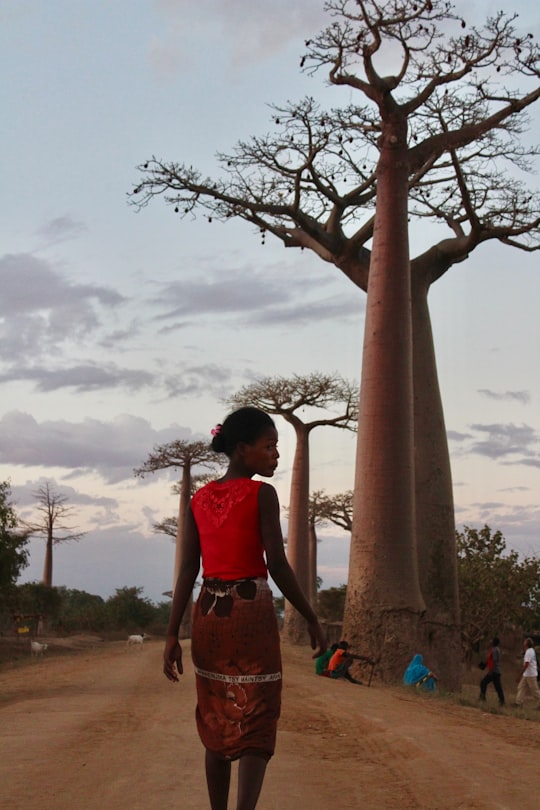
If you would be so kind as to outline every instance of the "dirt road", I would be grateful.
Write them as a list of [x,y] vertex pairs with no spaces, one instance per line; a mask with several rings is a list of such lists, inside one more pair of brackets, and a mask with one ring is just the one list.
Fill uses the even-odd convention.
[[[366,687],[315,677],[309,650],[284,647],[284,697],[276,755],[270,764],[258,810],[323,810],[336,806],[348,809],[379,810],[537,810],[540,806],[540,724],[501,714],[490,714],[439,699],[423,698],[402,688]],[[173,807],[182,810],[208,810],[203,770],[203,757],[194,722],[194,677],[186,647],[186,671],[181,684],[171,685],[161,673],[161,642],[151,641],[140,648],[127,648],[125,643],[101,644],[72,656],[50,657],[0,673],[0,807],[15,810],[150,810]],[[229,807],[233,807],[234,781]]]

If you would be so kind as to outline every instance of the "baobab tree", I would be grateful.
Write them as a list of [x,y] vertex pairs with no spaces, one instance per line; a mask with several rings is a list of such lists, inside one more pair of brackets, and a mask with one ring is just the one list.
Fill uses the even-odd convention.
[[[327,71],[330,86],[348,88],[350,104],[326,111],[312,98],[273,107],[275,133],[239,142],[231,154],[218,154],[222,176],[206,179],[191,165],[153,158],[140,166],[141,177],[130,198],[140,208],[159,196],[182,217],[201,211],[212,221],[239,217],[290,247],[306,248],[333,265],[367,293],[355,486],[355,500],[345,627],[352,644],[372,657],[380,657],[382,677],[399,678],[412,648],[419,643],[450,689],[459,686],[459,614],[453,498],[448,449],[428,305],[429,287],[488,239],[525,251],[538,250],[539,196],[527,186],[536,149],[519,142],[527,122],[527,111],[540,97],[538,47],[530,34],[516,30],[516,15],[498,12],[481,27],[468,26],[445,0],[382,0],[329,0],[325,6],[333,22],[307,45],[300,67],[309,72]],[[409,244],[409,221],[434,224],[432,245],[411,258]]]
[[[309,525],[309,436],[316,427],[330,426],[351,430],[356,428],[358,394],[357,387],[337,375],[315,373],[308,375],[294,375],[290,378],[278,377],[264,378],[244,387],[227,401],[232,407],[253,405],[271,414],[280,415],[294,428],[296,443],[291,476],[287,544],[287,557],[301,587],[306,595],[315,603],[316,590],[313,549],[310,556]],[[289,602],[285,602],[284,633],[289,640],[296,643],[306,639],[305,622]],[[310,421],[303,421],[297,412],[306,408],[314,414]]]
[[39,516],[35,521],[24,522],[24,526],[28,529],[29,535],[41,535],[45,537],[46,545],[42,583],[48,587],[52,587],[53,577],[53,547],[61,543],[80,540],[86,533],[74,531],[76,527],[69,525],[65,522],[73,513],[73,507],[67,506],[68,497],[56,489],[52,482],[47,481],[32,493],[39,505],[35,508]]
[[330,522],[349,532],[352,532],[353,520],[353,498],[354,494],[351,489],[342,493],[338,493],[333,495],[327,495],[323,490],[312,494],[313,507],[319,522]]
[[[208,469],[217,469],[218,463],[215,453],[211,450],[209,442],[197,441],[176,440],[165,444],[155,446],[144,463],[134,470],[134,474],[142,478],[148,473],[170,468],[181,469],[183,474],[179,484],[179,498],[178,517],[176,523],[175,559],[172,580],[172,591],[174,592],[181,562],[181,546],[182,534],[190,499],[192,492],[192,469],[196,466]],[[186,609],[180,630],[180,637],[187,638],[191,633],[191,601]]]

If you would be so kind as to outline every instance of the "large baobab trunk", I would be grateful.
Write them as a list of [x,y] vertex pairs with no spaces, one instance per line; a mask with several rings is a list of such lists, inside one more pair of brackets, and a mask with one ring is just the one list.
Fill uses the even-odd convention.
[[[310,594],[309,529],[309,429],[293,416],[289,415],[287,419],[294,427],[296,434],[296,447],[292,470],[287,541],[287,557],[299,584],[308,599]],[[297,644],[307,640],[307,631],[305,621],[289,602],[285,601],[284,625],[283,634],[291,642]]]
[[[177,526],[173,583],[173,595],[178,577],[181,563],[181,550],[182,536],[191,494],[191,467],[190,462],[186,461],[183,468],[183,472],[180,487],[179,508]],[[179,639],[191,638],[193,597],[191,596],[186,607],[179,631]]]
[[422,624],[423,637],[421,649],[429,666],[439,675],[441,682],[447,689],[457,690],[461,683],[461,654],[457,568],[457,559],[451,472],[443,410],[438,381],[434,348],[428,305],[428,283],[418,274],[412,273],[413,342],[415,446],[416,530],[420,587],[427,609]]
[[383,133],[378,171],[378,188],[372,257],[369,277],[363,355],[353,519],[348,586],[344,620],[344,635],[355,650],[379,660],[379,671],[384,680],[400,677],[417,647],[420,620],[424,607],[419,585],[415,537],[412,347],[412,339],[407,209],[408,177],[405,124],[395,120]]

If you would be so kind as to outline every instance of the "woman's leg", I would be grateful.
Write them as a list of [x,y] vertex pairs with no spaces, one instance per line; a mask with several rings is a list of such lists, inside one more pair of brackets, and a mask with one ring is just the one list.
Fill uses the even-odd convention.
[[211,806],[211,810],[227,810],[231,770],[231,763],[223,759],[207,749],[205,759],[206,777],[209,797]]
[[246,754],[239,759],[237,810],[254,810],[258,801],[264,778],[267,764],[267,760],[261,756]]

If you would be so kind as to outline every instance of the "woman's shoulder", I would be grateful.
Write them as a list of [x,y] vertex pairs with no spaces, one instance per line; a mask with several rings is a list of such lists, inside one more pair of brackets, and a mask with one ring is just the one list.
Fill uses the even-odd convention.
[[196,509],[215,509],[222,510],[226,504],[229,508],[233,505],[241,502],[251,494],[256,495],[258,492],[263,482],[253,480],[249,478],[231,478],[233,479],[218,480],[210,482],[199,489],[193,496],[191,500],[191,505]]

